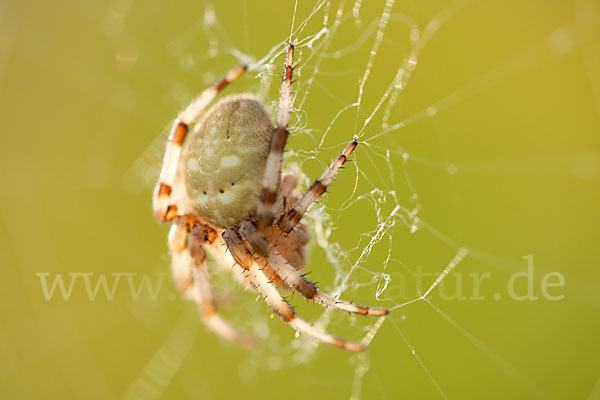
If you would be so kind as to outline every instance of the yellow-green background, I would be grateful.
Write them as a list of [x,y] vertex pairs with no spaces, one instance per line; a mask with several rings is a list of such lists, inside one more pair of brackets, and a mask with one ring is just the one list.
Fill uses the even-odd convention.
[[[231,55],[207,58],[208,38],[201,33],[204,1],[133,1],[123,22],[110,16],[130,3],[117,1],[4,1],[0,2],[0,256],[2,271],[0,298],[0,390],[3,398],[119,398],[129,390],[171,398],[349,398],[357,359],[342,351],[321,347],[310,363],[297,365],[283,356],[279,359],[292,367],[272,371],[267,364],[271,353],[256,355],[258,370],[247,371],[252,355],[224,343],[203,328],[191,305],[176,296],[167,275],[158,301],[134,301],[120,290],[113,301],[89,301],[79,285],[70,300],[45,301],[37,272],[64,273],[167,272],[166,231],[151,218],[149,185],[133,190],[125,177],[131,167],[191,94],[238,61]],[[403,150],[432,162],[408,162],[409,175],[420,196],[421,217],[436,230],[473,251],[457,269],[467,281],[469,273],[490,271],[492,276],[482,287],[483,301],[443,300],[435,292],[430,299],[444,314],[422,302],[395,311],[370,346],[362,398],[442,398],[410,347],[448,398],[600,398],[600,256],[599,252],[600,196],[600,4],[594,1],[470,1],[445,23],[419,56],[417,69],[398,102],[392,121],[400,121],[459,90],[459,97],[432,118],[426,118],[392,134],[396,146],[381,138],[372,144]],[[294,2],[225,1],[212,3],[222,28],[236,48],[259,58],[289,33]],[[341,71],[341,76],[323,77],[305,107],[308,124],[317,139],[341,107],[356,99],[356,83],[365,66],[373,32],[353,55],[324,63],[325,72]],[[393,256],[415,270],[440,271],[458,250],[424,229],[410,236],[405,226],[394,230]],[[365,111],[376,104],[408,49],[407,28],[390,22],[365,98]],[[517,301],[506,296],[506,284],[512,274],[526,269],[525,255],[534,255],[536,295],[544,273],[558,271],[565,277],[565,288],[553,288],[564,300]],[[338,212],[343,229],[334,237],[348,248],[356,245],[360,233],[374,229],[375,217],[358,203],[350,212]],[[133,385],[154,356],[179,365],[157,391]],[[396,2],[392,12],[411,15],[421,27],[447,2]],[[376,169],[389,178],[388,166],[365,146],[356,153],[356,162],[382,188]],[[197,32],[185,51],[198,61],[189,69],[168,48],[191,29]],[[339,206],[350,195],[356,169],[348,168],[328,200]],[[354,113],[331,131],[325,147],[336,146],[353,137]],[[411,207],[400,156],[392,155],[400,204]],[[319,271],[323,251],[314,250],[311,259],[312,276],[327,288],[331,269]],[[361,6],[364,26],[380,15],[384,2],[368,0]],[[379,273],[388,248],[383,243],[363,265]],[[334,325],[336,333],[357,339],[360,335],[345,316]],[[277,320],[267,320],[282,343],[293,340],[293,332]],[[331,46],[344,47],[361,32],[351,19],[343,22],[349,33]],[[573,39],[573,48],[559,55],[552,45],[562,33]],[[308,134],[291,138],[291,148],[310,150],[313,144]],[[359,302],[376,303],[372,285],[354,294]],[[297,22],[307,16],[313,2],[299,1]],[[382,296],[400,303],[406,299],[391,286]],[[256,81],[248,78],[230,91],[256,89]],[[323,163],[307,163],[307,174],[316,175]],[[390,262],[388,273],[402,274],[400,263]],[[459,168],[454,176],[444,172],[448,162]],[[379,121],[367,130],[365,138],[378,133]],[[320,159],[332,157],[338,149],[320,151]],[[368,275],[358,273],[354,282],[366,282]],[[359,194],[370,188],[361,177]],[[277,83],[281,57],[273,78]]]

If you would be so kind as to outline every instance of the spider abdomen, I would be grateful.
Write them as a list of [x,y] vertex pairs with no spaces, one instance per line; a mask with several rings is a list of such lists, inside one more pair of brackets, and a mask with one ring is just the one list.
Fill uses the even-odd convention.
[[211,107],[203,118],[196,126],[186,142],[182,163],[184,174],[186,192],[194,208],[206,221],[221,227],[233,226],[246,219],[255,215],[258,196],[260,192],[263,174],[270,147],[270,141],[273,125],[262,103],[253,94],[227,96]]

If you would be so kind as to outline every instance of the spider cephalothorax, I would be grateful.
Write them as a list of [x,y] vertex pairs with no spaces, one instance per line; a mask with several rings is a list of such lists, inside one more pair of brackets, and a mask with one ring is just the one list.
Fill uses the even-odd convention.
[[[300,319],[279,292],[279,288],[295,290],[305,297],[322,305],[364,315],[387,315],[387,309],[358,306],[326,295],[300,273],[304,263],[304,250],[310,236],[306,226],[300,223],[307,209],[326,189],[357,145],[356,141],[351,142],[303,196],[296,196],[296,178],[290,174],[282,175],[283,152],[288,134],[287,128],[292,97],[291,92],[294,47],[290,44],[287,50],[276,127],[272,123],[263,105],[254,95],[246,94],[225,97],[204,113],[205,109],[223,87],[246,71],[245,65],[234,69],[212,87],[204,92],[179,114],[170,135],[159,180],[154,193],[153,206],[155,217],[160,221],[173,221],[169,239],[173,276],[178,288],[190,299],[195,301],[209,328],[230,341],[243,346],[251,345],[253,339],[237,331],[217,314],[209,276],[205,251],[210,252],[221,265],[234,260],[238,278],[261,295],[274,312],[298,331],[335,346],[355,351],[363,350],[366,345],[337,338]],[[190,125],[195,122],[194,128],[183,146]]]

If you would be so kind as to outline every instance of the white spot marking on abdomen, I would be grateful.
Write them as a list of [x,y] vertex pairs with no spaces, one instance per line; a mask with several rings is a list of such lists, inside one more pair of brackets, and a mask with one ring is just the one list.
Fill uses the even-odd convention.
[[195,172],[200,170],[199,164],[197,159],[193,158],[189,158],[187,164],[187,169]]
[[223,168],[232,168],[238,166],[241,162],[240,158],[235,155],[231,155],[227,156],[223,156],[220,161],[220,166]]
[[217,197],[221,203],[222,202],[224,204],[231,204],[233,201],[235,197],[235,194],[231,191],[226,191],[226,192],[218,194]]
[[202,206],[206,205],[208,201],[208,196],[202,193],[195,197],[196,204],[197,203]]

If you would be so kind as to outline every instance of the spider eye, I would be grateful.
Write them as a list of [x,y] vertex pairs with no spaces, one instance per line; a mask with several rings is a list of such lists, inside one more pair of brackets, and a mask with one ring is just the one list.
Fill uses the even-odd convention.
[[224,193],[224,190],[220,189],[219,191],[220,193]]

